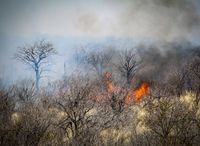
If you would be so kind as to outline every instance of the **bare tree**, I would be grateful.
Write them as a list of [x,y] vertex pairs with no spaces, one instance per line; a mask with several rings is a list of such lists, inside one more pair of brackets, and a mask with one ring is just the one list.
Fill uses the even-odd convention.
[[106,50],[106,52],[94,52],[94,51],[87,54],[86,60],[88,64],[92,66],[97,73],[100,78],[102,78],[106,67],[108,67],[108,65],[110,62],[112,58],[113,53],[112,50]]
[[180,97],[171,96],[167,96],[165,97],[155,98],[149,97],[152,99],[148,99],[148,104],[146,104],[144,108],[147,112],[147,113],[144,117],[144,121],[143,119],[144,124],[147,129],[146,134],[146,138],[149,139],[149,145],[194,145],[196,140],[198,139],[198,127],[195,122],[195,112],[191,108],[190,110],[189,106],[182,101],[181,102]]
[[196,101],[197,99],[199,103],[200,97],[199,98],[200,92],[200,57],[195,56],[192,61],[188,64],[189,65],[185,67],[187,67],[187,71],[188,75],[187,73],[190,83],[190,87],[196,94]]
[[68,142],[74,145],[79,145],[79,144],[83,145],[85,144],[90,145],[95,135],[95,132],[97,132],[98,127],[96,118],[94,118],[96,115],[95,111],[96,111],[94,107],[95,103],[92,99],[92,87],[90,83],[86,80],[79,78],[78,80],[76,79],[70,79],[64,89],[65,90],[61,89],[60,93],[59,98],[56,102],[56,108],[65,113],[63,118],[59,121],[58,126],[63,129],[64,129],[66,136],[67,134]]
[[35,78],[37,93],[39,90],[39,82],[41,78],[43,73],[48,70],[47,69],[46,66],[48,62],[47,58],[57,53],[56,52],[56,51],[52,44],[43,40],[42,41],[36,42],[29,46],[20,47],[18,51],[15,55],[15,58],[21,61],[32,68],[34,70],[35,74]]
[[11,90],[6,90],[1,88],[0,91],[0,111],[1,109],[0,116],[0,145],[8,145],[7,142],[12,139],[9,138],[11,137],[10,133],[12,133],[13,127],[12,128],[11,116],[14,110],[15,104],[14,100],[13,99],[13,98],[10,93],[11,93]]
[[184,90],[185,84],[186,71],[183,69],[172,68],[170,72],[170,76],[169,74],[166,84],[167,88],[167,93],[178,96],[179,97],[181,96]]
[[23,80],[19,82],[16,85],[15,84],[13,88],[15,97],[18,101],[25,103],[28,102],[32,102],[35,95],[35,83],[31,80]]
[[133,50],[125,50],[122,54],[121,52],[120,58],[119,56],[120,61],[118,65],[116,65],[122,77],[123,77],[126,79],[126,83],[129,87],[130,85],[132,80],[135,75],[136,72],[139,64],[138,64],[135,54],[134,55]]

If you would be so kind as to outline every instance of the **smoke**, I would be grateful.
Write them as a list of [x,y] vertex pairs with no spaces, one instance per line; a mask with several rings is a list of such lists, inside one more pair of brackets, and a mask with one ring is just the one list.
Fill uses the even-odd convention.
[[193,57],[198,55],[200,52],[200,48],[193,43],[194,39],[197,39],[200,34],[200,17],[198,1],[196,0],[133,0],[131,1],[126,1],[126,6],[120,12],[119,26],[118,30],[121,30],[121,34],[125,36],[135,36],[149,39],[156,40],[153,45],[147,45],[145,41],[140,43],[144,44],[137,47],[137,51],[141,58],[141,62],[140,70],[137,77],[144,81],[155,80],[164,81],[172,71],[184,69],[184,65],[188,63]]
[[119,21],[119,30],[121,30],[121,33],[125,35],[132,36],[137,35],[135,36],[151,38],[162,40],[171,41],[175,39],[189,38],[194,35],[199,34],[198,30],[200,22],[199,15],[197,9],[198,9],[195,5],[195,0],[139,0],[133,0],[126,4],[128,4],[122,12]]
[[186,65],[196,56],[200,57],[200,51],[199,46],[194,46],[192,43],[188,42],[175,42],[171,43],[162,43],[149,46],[138,46],[138,53],[141,58],[141,63],[140,70],[138,74],[138,78],[148,81],[165,81],[171,73],[176,73],[174,72],[179,71],[183,72],[186,68]]
[[[91,0],[85,1],[79,0],[75,1],[71,0],[67,1],[40,1],[38,0],[30,2],[23,0],[19,0],[18,2],[12,1],[2,1],[0,7],[0,17],[2,21],[0,26],[1,38],[8,37],[12,40],[12,43],[1,44],[1,48],[5,48],[1,54],[5,54],[3,58],[9,58],[5,50],[9,50],[10,55],[15,50],[8,49],[8,46],[12,45],[10,48],[16,48],[17,45],[13,45],[14,44],[22,44],[25,40],[29,40],[32,38],[39,38],[37,37],[44,33],[46,38],[52,38],[61,39],[58,46],[61,46],[62,54],[69,54],[73,47],[71,44],[80,45],[78,39],[83,39],[84,45],[88,39],[88,43],[101,42],[103,47],[108,41],[100,41],[109,38],[114,38],[114,40],[108,40],[110,46],[121,47],[121,41],[117,41],[123,39],[125,43],[124,44],[129,47],[139,40],[144,44],[156,40],[166,43],[161,45],[156,44],[149,47],[139,47],[138,51],[144,62],[145,69],[140,70],[145,74],[142,76],[151,77],[156,77],[159,73],[163,76],[167,71],[167,67],[171,65],[179,66],[185,61],[184,57],[193,46],[186,43],[177,45],[175,42],[179,42],[182,40],[196,41],[200,36],[200,0],[116,0]],[[8,67],[13,62],[3,59],[1,63]],[[66,47],[70,50],[66,53],[65,49]],[[67,41],[68,46],[64,46]],[[5,71],[7,75],[10,77],[7,73],[9,71]],[[72,65],[70,61],[69,66]],[[191,48],[189,49],[183,49],[184,48]],[[20,43],[17,40],[20,39]],[[17,74],[23,74],[23,72]],[[176,49],[180,47],[181,49]]]
[[24,0],[20,0],[21,2],[8,1],[2,2],[1,14],[2,22],[0,29],[4,34],[19,35],[23,36],[32,35],[36,33],[51,35],[83,37],[103,37],[136,38],[143,38],[163,40],[171,41],[175,39],[188,38],[192,38],[200,35],[199,14],[199,0],[122,0],[103,0],[83,1],[79,0],[75,1],[70,0],[66,1],[36,1],[29,3]]
[[[93,3],[89,3],[90,6],[86,6],[82,5],[81,14],[78,13],[75,25],[80,34],[83,34],[91,36],[112,36],[116,37],[143,38],[153,39],[157,40],[166,41],[171,41],[185,39],[192,39],[200,35],[200,18],[199,11],[198,0],[126,0],[122,1],[118,0],[114,0],[106,1],[104,0],[99,3],[95,4],[95,0]],[[97,7],[96,5],[100,5]]]

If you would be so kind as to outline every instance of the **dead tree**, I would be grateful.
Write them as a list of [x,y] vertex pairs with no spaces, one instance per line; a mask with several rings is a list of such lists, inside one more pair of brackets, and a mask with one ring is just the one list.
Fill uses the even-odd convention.
[[35,78],[37,93],[39,90],[39,82],[41,78],[43,73],[48,70],[46,68],[48,61],[47,59],[51,56],[57,53],[56,52],[56,51],[52,44],[48,42],[41,40],[43,41],[36,42],[29,46],[20,47],[18,51],[15,55],[15,58],[27,65],[33,69],[35,73]]
[[121,54],[119,58],[120,60],[119,64],[116,65],[116,66],[120,73],[122,77],[123,77],[126,79],[126,83],[129,87],[130,85],[132,80],[135,75],[136,72],[138,68],[139,63],[138,65],[138,63],[135,55],[132,51],[133,50],[127,50]]
[[11,94],[9,93],[13,92],[11,90],[7,90],[0,88],[0,111],[1,109],[0,116],[0,145],[7,145],[7,142],[10,140],[11,134],[13,130],[11,119],[13,111],[14,111],[15,103]]
[[161,145],[165,146],[168,145],[194,145],[195,139],[198,139],[197,129],[198,129],[193,120],[195,116],[194,112],[188,108],[188,106],[181,101],[179,97],[171,96],[167,96],[165,97],[161,97],[160,99],[156,98],[154,98],[150,99],[148,103],[145,107],[145,109],[147,113],[144,118],[144,124],[147,130],[146,132],[151,139],[150,141],[151,145]]
[[35,83],[31,80],[23,80],[19,82],[15,85],[13,87],[15,98],[20,102],[26,103],[28,102],[32,102],[34,98],[35,94]]
[[194,58],[189,64],[187,68],[188,72],[188,75],[190,79],[192,86],[192,90],[196,92],[196,96],[198,99],[200,92],[200,57],[194,57]]
[[97,73],[98,76],[102,79],[105,68],[107,67],[112,58],[112,51],[110,52],[111,51],[107,51],[105,52],[91,52],[87,54],[86,60],[88,64],[92,66]]
[[167,91],[166,91],[168,94],[175,95],[179,97],[180,97],[184,90],[185,85],[186,71],[184,69],[180,69],[172,68],[170,72],[170,76],[169,74],[166,85]]
[[95,111],[94,103],[91,97],[92,95],[92,88],[91,84],[84,80],[80,78],[78,79],[70,79],[69,83],[64,87],[65,90],[61,89],[58,100],[55,101],[55,107],[60,111],[64,113],[65,113],[63,118],[59,121],[58,126],[59,127],[64,130],[66,135],[67,135],[68,141],[72,145],[86,144],[87,146],[92,141],[94,137],[96,132],[98,131],[97,120]]

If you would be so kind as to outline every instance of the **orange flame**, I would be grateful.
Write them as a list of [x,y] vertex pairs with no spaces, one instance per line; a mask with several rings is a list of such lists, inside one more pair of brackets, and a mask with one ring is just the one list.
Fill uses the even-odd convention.
[[107,91],[110,93],[114,92],[116,89],[116,88],[113,83],[111,79],[112,75],[113,74],[109,72],[105,72],[104,76],[106,81],[105,80]]
[[129,90],[129,89],[127,90],[114,85],[112,81],[112,73],[108,72],[105,72],[103,78],[104,76],[104,81],[106,88],[106,92],[102,92],[98,95],[95,97],[97,102],[101,102],[106,100],[106,97],[109,97],[107,96],[113,93],[119,94],[123,93],[121,94],[126,94],[126,95],[124,100],[125,104],[129,104],[133,102],[134,101],[138,102],[142,100],[142,99],[148,92],[150,88],[149,84],[146,82],[142,83],[137,89],[133,91],[134,90]]
[[134,91],[128,93],[127,97],[125,99],[125,103],[127,103],[127,104],[133,101],[134,100],[138,102],[139,100],[140,102],[142,98],[148,93],[149,89],[149,84],[145,82],[143,83],[142,84],[139,88]]
[[115,91],[115,88],[112,82],[112,81],[109,80],[105,83],[107,84],[107,88],[108,92],[112,93],[113,92]]
[[138,89],[133,92],[133,94],[135,97],[135,99],[136,101],[140,101],[144,95],[146,95],[149,90],[149,84],[145,82],[138,88]]

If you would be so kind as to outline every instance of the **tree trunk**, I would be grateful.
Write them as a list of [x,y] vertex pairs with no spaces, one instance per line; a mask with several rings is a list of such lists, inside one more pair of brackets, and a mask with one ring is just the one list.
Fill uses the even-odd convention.
[[40,78],[39,69],[35,69],[36,77],[36,81],[35,79],[36,83],[36,89],[38,95],[39,92],[39,82]]

